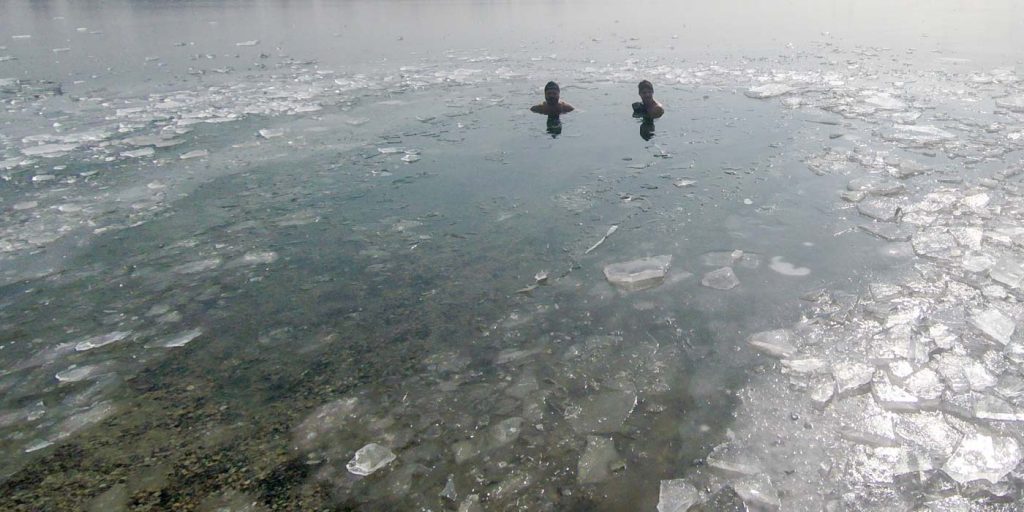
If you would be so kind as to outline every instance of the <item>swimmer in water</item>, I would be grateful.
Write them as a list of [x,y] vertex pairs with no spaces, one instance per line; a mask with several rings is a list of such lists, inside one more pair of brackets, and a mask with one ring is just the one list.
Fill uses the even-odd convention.
[[633,103],[632,105],[634,116],[640,117],[641,116],[656,119],[662,117],[665,111],[662,105],[653,98],[653,93],[654,89],[652,83],[646,80],[642,80],[638,85],[638,89],[639,95],[642,101]]
[[560,100],[560,90],[557,83],[552,81],[545,84],[544,91],[545,101],[537,105],[533,106],[530,110],[535,113],[551,116],[558,116],[562,114],[568,113],[574,110],[573,106],[565,102]]

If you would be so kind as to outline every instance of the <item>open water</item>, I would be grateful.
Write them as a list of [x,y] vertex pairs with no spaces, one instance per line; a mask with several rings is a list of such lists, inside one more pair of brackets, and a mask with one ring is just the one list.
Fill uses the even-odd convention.
[[[1024,88],[1019,78],[1024,10],[1014,2],[573,2],[5,2],[0,7],[0,503],[4,510],[688,510],[1017,510],[1024,491],[1024,306],[1024,191],[1020,183],[1024,137]],[[555,134],[529,109],[550,79],[575,108]],[[630,109],[639,79],[649,79],[667,112],[647,139]],[[640,283],[623,283],[622,267],[650,271]]]

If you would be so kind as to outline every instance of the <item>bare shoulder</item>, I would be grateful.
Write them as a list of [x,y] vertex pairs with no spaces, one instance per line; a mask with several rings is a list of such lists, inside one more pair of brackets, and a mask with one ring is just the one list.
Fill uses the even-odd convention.
[[559,106],[562,113],[566,113],[574,111],[575,109],[572,105],[562,101]]

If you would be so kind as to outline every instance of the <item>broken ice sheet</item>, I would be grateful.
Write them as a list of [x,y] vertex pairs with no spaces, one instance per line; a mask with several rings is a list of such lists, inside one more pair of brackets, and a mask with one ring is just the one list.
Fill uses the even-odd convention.
[[567,421],[577,433],[611,433],[618,432],[637,404],[637,394],[627,391],[609,391],[592,394],[585,397],[577,403],[567,407],[564,414]]
[[671,264],[672,255],[657,256],[608,265],[604,269],[604,273],[607,280],[614,285],[629,291],[635,291],[654,287],[660,285],[663,281]]
[[903,143],[912,146],[924,146],[957,139],[955,135],[938,127],[930,125],[896,125],[890,130],[883,132],[882,137],[887,140]]
[[752,347],[762,352],[771,356],[780,358],[792,356],[798,350],[793,341],[794,336],[792,331],[787,329],[777,329],[779,330],[766,331],[753,334],[749,337],[748,342]]
[[889,222],[873,222],[868,224],[862,224],[858,226],[861,230],[888,241],[909,241],[915,232],[914,228],[909,228],[902,225]]
[[871,382],[874,372],[874,368],[866,364],[857,362],[842,362],[833,364],[832,373],[836,383],[838,395],[847,396],[861,392],[866,390]]
[[793,88],[785,84],[775,83],[771,83],[752,87],[743,93],[748,97],[758,99],[763,99],[770,98],[787,94],[793,91]]
[[1015,331],[1016,325],[1013,319],[995,308],[991,308],[983,311],[974,312],[970,318],[969,323],[987,337],[1003,345],[1007,345]]
[[698,490],[684,479],[676,479],[672,480],[662,480],[660,483],[659,499],[657,507],[657,512],[687,512],[691,506],[698,502],[700,497]]
[[733,288],[740,284],[739,281],[731,267],[724,267],[708,273],[704,275],[701,281],[701,285],[711,288],[721,290],[728,290]]
[[384,467],[396,459],[396,455],[387,448],[376,443],[369,443],[355,453],[354,457],[350,460],[346,466],[347,470],[355,475],[365,476],[369,475]]
[[[1006,256],[1002,258],[988,268],[989,276],[995,281],[1014,289],[1020,289],[1024,283],[1024,268],[1019,261],[1014,258]],[[965,268],[967,267],[965,260]],[[983,265],[976,265],[980,267]]]
[[586,448],[580,457],[577,469],[577,481],[581,484],[599,483],[606,480],[612,475],[612,465],[620,460],[612,439],[595,436],[588,436]]
[[929,228],[913,234],[911,240],[914,250],[917,255],[942,260],[949,260],[960,253],[958,244],[956,238],[952,234],[941,228]]
[[1022,456],[1018,442],[1011,437],[990,436],[977,432],[972,432],[963,438],[953,454],[941,469],[949,476],[961,484],[977,480],[985,480],[993,484],[998,482],[1017,466],[1021,462]]
[[77,351],[85,351],[104,346],[124,339],[129,336],[132,332],[119,331],[115,331],[107,334],[90,337],[76,344],[74,349]]
[[763,474],[752,475],[744,477],[736,481],[732,484],[735,491],[750,508],[751,510],[772,511],[780,510],[781,502],[775,489],[768,475]]
[[277,137],[280,137],[284,135],[284,129],[261,129],[257,131],[260,136],[265,139],[269,139]]
[[763,472],[761,463],[751,450],[746,449],[737,444],[728,442],[717,445],[705,459],[709,466],[721,472],[726,476],[739,477],[754,475]]
[[858,212],[873,219],[884,222],[891,222],[897,219],[898,211],[901,207],[900,202],[894,198],[874,197],[870,197],[857,204]]
[[197,328],[163,338],[159,340],[150,343],[145,346],[148,348],[175,348],[184,346],[198,337],[202,334],[202,330]]

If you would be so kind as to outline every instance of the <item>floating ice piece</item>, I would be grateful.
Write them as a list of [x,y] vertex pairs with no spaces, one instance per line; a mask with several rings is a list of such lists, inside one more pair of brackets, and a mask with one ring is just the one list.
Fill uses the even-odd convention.
[[793,338],[793,332],[787,328],[756,333],[750,336],[748,343],[754,348],[769,355],[779,358],[789,357],[796,353],[798,349],[792,342]]
[[203,272],[216,268],[220,265],[222,260],[219,258],[212,258],[204,260],[196,261],[180,265],[174,268],[173,271],[180,274],[191,274]]
[[902,110],[908,107],[904,101],[892,97],[888,94],[879,92],[869,91],[864,94],[864,102],[881,110]]
[[861,191],[876,195],[885,196],[897,194],[904,190],[904,185],[900,182],[889,179],[882,179],[875,177],[863,177],[851,180],[847,185],[848,191]]
[[775,489],[768,475],[762,473],[755,475],[751,475],[740,479],[733,482],[733,487],[735,491],[748,506],[752,510],[756,510],[768,512],[777,511],[781,508],[781,502]]
[[62,47],[58,48],[55,48],[51,50],[54,53],[62,53],[71,51],[71,48],[67,47]]
[[882,134],[883,138],[887,140],[914,145],[928,145],[957,139],[954,134],[931,125],[895,125],[892,129]]
[[1013,112],[1024,113],[1024,96],[1015,96],[1007,98],[997,99],[995,103],[999,107]]
[[1024,421],[1024,411],[1016,408],[999,398],[990,395],[986,395],[981,397],[974,403],[973,412],[975,418],[982,419],[1000,421]]
[[784,95],[793,91],[794,89],[787,84],[772,83],[756,86],[754,86],[743,93],[748,97],[756,99],[764,99]]
[[841,428],[839,433],[842,438],[848,441],[869,446],[880,447],[893,447],[898,446],[894,428],[894,420],[898,415],[885,411],[877,413],[870,413],[858,418],[852,423]]
[[724,267],[705,274],[701,281],[701,285],[711,288],[721,290],[729,290],[740,284],[740,283],[731,267]]
[[396,459],[396,455],[387,448],[381,445],[374,443],[369,443],[355,453],[355,456],[348,462],[346,467],[348,471],[356,475],[365,476],[369,475],[384,467]]
[[979,193],[964,197],[961,201],[963,205],[977,212],[982,210],[987,207],[991,200],[991,197],[986,193]]
[[1017,441],[1009,437],[990,436],[977,432],[972,432],[961,441],[956,450],[941,469],[948,475],[959,483],[964,484],[977,480],[985,480],[993,484],[997,483],[1018,465],[1022,458],[1021,451]]
[[913,228],[909,228],[902,225],[889,222],[874,222],[867,224],[862,224],[857,227],[866,232],[888,241],[910,241],[915,231]]
[[21,150],[22,154],[29,156],[35,156],[47,158],[59,157],[77,148],[78,144],[70,144],[53,143],[23,148]]
[[780,361],[786,371],[793,373],[804,375],[813,375],[821,373],[826,373],[828,370],[828,365],[825,360],[818,358],[808,358],[806,359],[783,359]]
[[56,374],[55,377],[59,382],[78,382],[111,373],[115,366],[109,361],[107,362],[84,366],[74,366]]
[[618,432],[637,404],[637,396],[634,392],[624,391],[609,391],[589,395],[565,410],[565,418],[577,433],[611,433]]
[[25,210],[36,208],[38,206],[38,202],[34,201],[25,201],[23,202],[18,202],[12,205],[12,209],[16,211],[20,211]]
[[857,209],[861,214],[876,220],[884,222],[891,222],[896,220],[900,207],[900,203],[896,200],[891,198],[871,197],[857,204]]
[[727,442],[716,446],[706,458],[707,465],[729,476],[738,477],[750,476],[758,474],[762,472],[761,462],[747,450],[742,449],[740,446]]
[[690,187],[696,184],[696,180],[691,179],[687,179],[683,178],[685,179],[680,179],[673,182],[674,186],[679,188]]
[[261,129],[257,131],[260,136],[265,139],[269,139],[283,136],[285,132],[283,129]]
[[580,484],[598,483],[606,480],[611,477],[613,463],[619,461],[619,455],[616,450],[612,439],[588,435],[586,448],[578,461],[577,479]]
[[202,329],[195,328],[148,344],[145,346],[152,348],[174,348],[181,347],[187,344],[202,335]]
[[[994,257],[988,254],[972,252],[968,252],[963,256],[962,265],[965,270],[978,273],[989,271],[998,263]],[[1018,281],[1014,274],[1007,275],[1007,279],[1011,279],[1011,282],[1019,282],[1024,283],[1024,269],[1021,269],[1021,281]],[[989,276],[998,281],[993,275]],[[1009,286],[1009,283],[1002,283]]]
[[948,352],[937,355],[932,363],[936,372],[938,372],[949,388],[956,393],[962,393],[969,390],[982,391],[995,385],[997,380],[981,363],[967,356]]
[[420,156],[417,154],[406,154],[400,159],[404,162],[409,163],[413,163],[419,160],[420,160]]
[[976,312],[969,318],[969,323],[987,337],[1003,345],[1007,345],[1010,341],[1016,327],[1015,321],[997,309],[991,308],[984,311]]
[[830,376],[829,378],[818,381],[811,387],[810,398],[814,407],[819,410],[823,410],[835,395],[835,382]]
[[130,335],[131,331],[115,331],[107,334],[90,337],[76,344],[75,347],[75,351],[85,351],[104,346],[124,339]]
[[804,267],[797,267],[790,263],[784,261],[781,256],[776,256],[771,259],[769,266],[773,271],[783,275],[797,277],[810,275],[811,269]]
[[385,147],[377,149],[380,154],[394,154],[405,151],[401,148],[397,147]]
[[1006,256],[1001,259],[988,269],[989,275],[993,280],[1014,289],[1020,289],[1024,283],[1024,268],[1019,261],[1012,257]]
[[887,375],[883,372],[879,372],[875,377],[872,383],[872,395],[878,405],[887,410],[892,411],[907,412],[920,410],[921,406],[920,402],[917,397],[904,389],[892,383]]
[[51,441],[47,440],[36,440],[25,447],[24,450],[25,453],[31,453],[45,448],[55,444]]
[[946,459],[951,455],[964,435],[945,421],[943,413],[937,412],[913,414],[900,414],[894,421],[894,432],[898,440],[920,447],[934,457],[941,459]]
[[941,400],[942,393],[945,389],[938,374],[930,368],[923,368],[913,374],[905,380],[904,387],[907,391],[915,396],[918,400],[922,407],[932,408],[938,406]]
[[931,170],[928,166],[912,160],[900,159],[894,168],[890,168],[890,174],[899,179],[904,179],[929,172]]
[[141,158],[151,156],[155,154],[155,150],[151,147],[145,147],[140,149],[122,152],[120,155],[129,158]]
[[683,479],[676,479],[672,480],[662,480],[660,484],[659,501],[657,507],[657,512],[687,512],[691,506],[697,503],[700,499],[700,495],[697,489],[691,484]]
[[942,260],[948,260],[958,253],[959,247],[955,237],[953,235],[941,228],[930,228],[919,231],[912,236],[911,242],[915,252],[919,256],[932,258]]
[[837,386],[837,391],[840,396],[849,396],[866,390],[871,383],[874,372],[874,368],[866,364],[858,362],[841,362],[833,365],[832,373]]
[[659,285],[663,282],[671,264],[672,255],[663,255],[608,265],[604,269],[604,273],[607,280],[614,285],[629,291],[635,291],[654,287]]
[[236,46],[243,47],[249,47],[258,45],[260,41],[258,40],[247,40],[249,41],[245,41],[236,43]]
[[52,440],[58,440],[66,438],[78,431],[100,422],[115,413],[117,409],[116,405],[108,401],[104,401],[96,404],[84,411],[74,415],[66,419],[57,426],[57,431]]
[[492,449],[512,443],[518,439],[522,430],[523,417],[513,417],[504,420],[490,427],[489,432],[489,442],[488,449]]
[[203,158],[208,156],[209,152],[206,150],[194,150],[185,153],[179,156],[180,159],[185,160],[197,158]]
[[619,225],[612,225],[608,230],[604,236],[593,245],[584,252],[584,254],[588,254],[597,248],[606,241],[608,237],[609,237],[617,231]]
[[239,264],[244,265],[261,265],[270,264],[276,261],[279,257],[278,253],[271,251],[254,251],[245,253],[238,261]]

